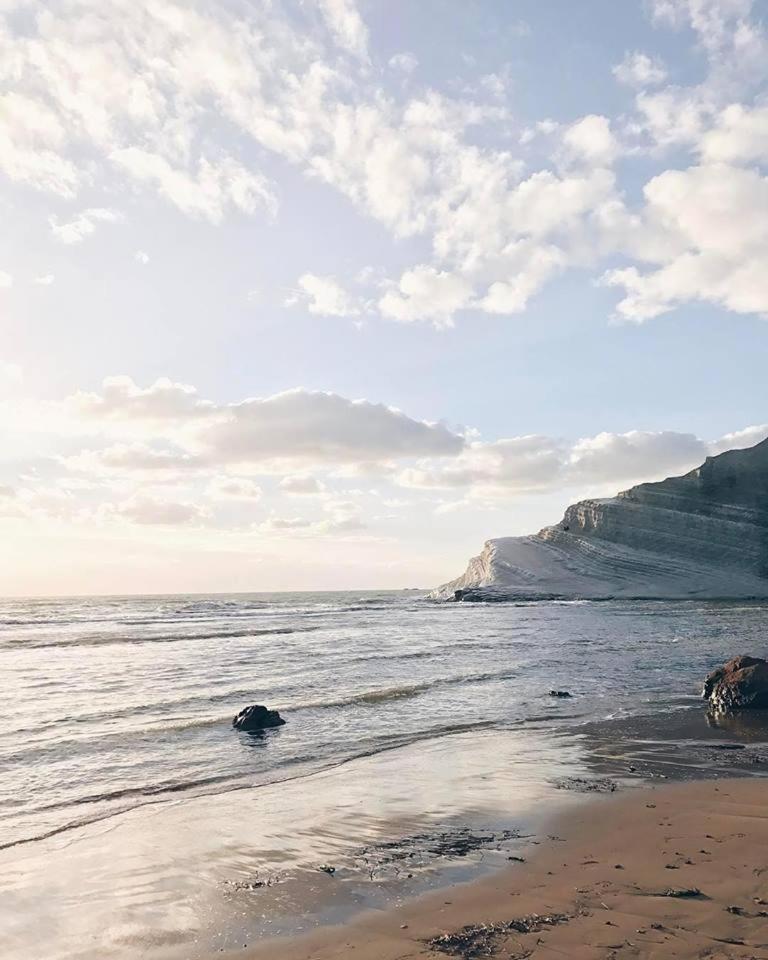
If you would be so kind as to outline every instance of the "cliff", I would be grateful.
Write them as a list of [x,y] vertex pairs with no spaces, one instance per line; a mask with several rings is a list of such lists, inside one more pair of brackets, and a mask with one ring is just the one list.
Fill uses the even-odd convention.
[[684,476],[638,485],[611,498],[580,501],[567,509],[561,522],[528,537],[506,537],[488,541],[461,577],[438,588],[432,595],[440,599],[502,599],[548,597],[571,598],[737,598],[768,597],[768,439],[749,449],[729,451],[706,460],[704,464]]

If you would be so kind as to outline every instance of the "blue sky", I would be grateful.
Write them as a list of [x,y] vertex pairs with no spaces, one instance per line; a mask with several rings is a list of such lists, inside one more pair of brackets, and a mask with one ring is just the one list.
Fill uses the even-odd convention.
[[646,2],[322,0],[131,5],[121,2],[6,0],[0,7],[0,410],[5,437],[0,461],[0,592],[21,594],[429,585],[456,574],[487,537],[528,532],[557,519],[567,502],[691,468],[709,453],[765,437],[768,214],[767,4],[748,0],[650,0]]

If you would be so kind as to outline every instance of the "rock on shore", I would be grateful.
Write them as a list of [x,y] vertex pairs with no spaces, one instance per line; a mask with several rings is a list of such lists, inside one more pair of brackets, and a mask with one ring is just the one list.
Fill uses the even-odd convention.
[[524,598],[763,598],[768,597],[768,439],[749,449],[730,451],[707,459],[704,464],[684,476],[638,485],[611,498],[585,500],[567,508],[562,521],[531,536],[501,538],[487,541],[480,555],[471,560],[464,575],[434,590],[432,598],[470,601]]
[[745,709],[768,709],[768,663],[765,659],[739,655],[708,675],[704,682],[703,697],[708,700],[715,712],[728,712]]

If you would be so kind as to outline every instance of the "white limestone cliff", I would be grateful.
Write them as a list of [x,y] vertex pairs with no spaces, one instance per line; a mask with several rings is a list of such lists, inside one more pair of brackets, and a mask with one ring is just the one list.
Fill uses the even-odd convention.
[[570,598],[737,598],[768,597],[768,439],[749,449],[730,451],[707,459],[704,464],[684,476],[638,485],[611,498],[586,500],[568,507],[561,522],[527,537],[506,537],[487,541],[480,555],[472,559],[464,575],[432,592],[434,598],[476,600],[547,597]]

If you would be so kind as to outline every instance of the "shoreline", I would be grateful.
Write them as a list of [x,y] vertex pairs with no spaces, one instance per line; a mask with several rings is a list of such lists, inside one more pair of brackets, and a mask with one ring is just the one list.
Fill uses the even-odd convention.
[[250,960],[333,960],[351,956],[366,960],[403,960],[407,958],[482,957],[592,960],[598,958],[768,958],[768,777],[705,780],[640,787],[627,794],[594,797],[551,822],[552,833],[531,842],[532,855],[484,878],[442,888],[393,908],[365,912],[343,925],[322,927],[306,935],[270,939],[225,954]]

